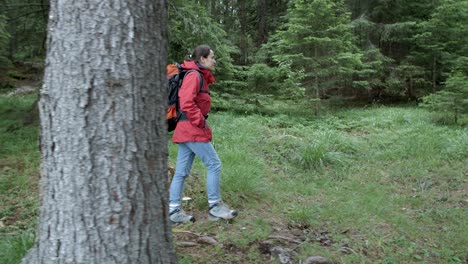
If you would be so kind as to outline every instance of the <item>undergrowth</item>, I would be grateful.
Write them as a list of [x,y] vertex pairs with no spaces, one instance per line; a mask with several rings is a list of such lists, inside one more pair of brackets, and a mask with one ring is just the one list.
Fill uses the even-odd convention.
[[[310,256],[321,256],[331,263],[465,263],[468,259],[468,240],[467,221],[468,129],[458,126],[436,124],[426,110],[404,106],[374,106],[362,108],[325,109],[317,115],[309,104],[274,101],[271,97],[259,98],[244,108],[242,99],[234,105],[225,103],[210,115],[209,121],[214,133],[213,143],[222,161],[222,193],[224,201],[240,210],[240,215],[232,222],[208,222],[205,183],[206,170],[199,160],[195,161],[191,174],[187,180],[184,195],[193,199],[184,203],[185,209],[195,215],[198,221],[191,225],[174,227],[173,234],[180,263],[279,263],[279,258],[287,255],[293,263],[298,263]],[[39,167],[37,148],[37,126],[24,125],[21,118],[28,110],[34,98],[0,99],[0,192],[2,204],[0,204],[0,263],[18,263],[24,253],[32,245],[37,207],[37,182]],[[207,236],[217,240],[217,245],[199,243],[189,248],[180,242],[195,241],[195,237]],[[170,166],[174,168],[177,149],[177,145],[169,143]]]
[[0,263],[19,263],[22,257],[32,245],[34,240],[34,231],[37,214],[37,184],[39,173],[38,132],[37,124],[32,124],[28,121],[32,106],[35,100],[35,96],[24,96],[20,97],[0,97]]

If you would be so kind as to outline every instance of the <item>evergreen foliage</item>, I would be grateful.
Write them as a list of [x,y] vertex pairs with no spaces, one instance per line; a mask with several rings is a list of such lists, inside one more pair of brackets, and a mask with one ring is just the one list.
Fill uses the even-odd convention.
[[232,60],[230,55],[233,53],[234,48],[227,40],[227,35],[223,28],[211,18],[205,7],[196,1],[171,0],[169,6],[169,25],[170,29],[169,41],[169,50],[168,63],[172,63],[177,62],[181,63],[187,55],[191,55],[194,47],[202,44],[206,44],[212,47],[216,53],[217,67],[220,71],[217,75],[221,79],[229,77],[233,70]]
[[361,57],[354,43],[351,26],[349,22],[349,12],[347,12],[343,1],[319,0],[301,0],[292,2],[288,9],[288,13],[285,18],[287,21],[281,28],[263,48],[269,52],[278,66],[287,64],[291,72],[304,72],[304,78],[303,85],[308,96],[318,98],[324,95],[326,91],[333,88],[338,89],[350,87],[352,82],[352,77],[357,67],[361,66]]
[[448,113],[452,114],[453,120],[456,125],[461,115],[468,114],[468,76],[465,75],[459,72],[457,72],[450,76],[446,81],[444,89],[435,93],[429,95],[423,98],[423,102],[421,105],[432,110]]
[[8,44],[3,47],[8,47],[8,58],[13,61],[26,61],[37,58],[43,58],[45,55],[45,44],[48,15],[48,5],[46,2],[37,0],[36,1],[26,0],[3,0],[0,5],[0,15],[6,16],[7,24],[6,28],[10,36]]
[[[215,87],[218,91],[237,94],[257,92],[266,94],[305,97],[312,101],[332,98],[336,100],[350,99],[377,102],[385,100],[415,100],[444,89],[453,71],[468,75],[468,26],[468,0],[285,0],[259,0],[255,1],[239,0],[227,1],[169,0],[169,63],[180,62],[199,44],[208,44],[215,49],[218,63]],[[32,59],[42,60],[45,53],[45,38],[48,4],[39,0],[5,0],[0,5],[0,59],[1,77],[6,76],[5,70],[13,64],[22,65]]]
[[420,23],[420,33],[414,37],[414,41],[421,52],[417,54],[419,59],[433,74],[432,78],[434,82],[439,82],[451,72],[457,69],[467,74],[468,68],[461,62],[468,60],[468,47],[467,43],[468,29],[467,23],[468,19],[468,1],[443,0],[438,8],[437,7],[429,20]]

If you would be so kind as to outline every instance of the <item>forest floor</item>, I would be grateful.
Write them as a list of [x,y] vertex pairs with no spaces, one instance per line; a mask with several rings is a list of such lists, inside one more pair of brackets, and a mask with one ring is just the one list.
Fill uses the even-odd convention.
[[6,74],[0,76],[0,95],[5,96],[9,96],[22,95],[29,94],[37,92],[41,84],[42,74],[42,64],[38,63],[34,63],[30,62],[32,63],[18,65],[13,69]]
[[[222,192],[224,201],[241,212],[233,221],[210,222],[207,218],[204,166],[197,160],[187,181],[184,195],[192,199],[184,205],[186,211],[193,213],[197,219],[196,223],[172,227],[173,236],[180,263],[468,263],[467,207],[468,203],[468,131],[466,127],[442,123],[428,112],[415,106],[389,106],[373,105],[358,108],[348,107],[335,108],[323,107],[318,115],[313,114],[311,106],[305,103],[265,99],[254,105],[239,97],[234,98],[214,93],[214,104],[224,105],[223,111],[212,113],[209,120],[214,132],[213,142],[223,163],[222,178]],[[6,95],[9,91],[0,95],[0,263],[19,263],[21,258],[34,241],[38,201],[37,184],[39,176],[38,122],[27,122],[38,93]],[[169,143],[170,160],[169,166],[174,168],[177,146]]]
[[[309,111],[304,107],[298,112],[296,105],[289,113],[284,109],[266,117],[264,113],[281,107],[270,102],[261,114],[235,114],[228,112],[215,113],[211,121],[215,130],[214,143],[223,162],[223,192],[226,202],[241,210],[238,218],[231,222],[214,223],[207,221],[204,186],[205,171],[200,163],[195,164],[194,175],[188,178],[186,194],[192,198],[185,208],[201,220],[191,225],[174,228],[175,240],[182,263],[323,263],[397,263],[467,263],[468,257],[467,205],[468,201],[468,129],[461,127],[437,124],[428,112],[413,106],[372,106],[365,108],[349,108],[325,112],[318,118],[300,111]],[[176,155],[176,148],[171,145],[172,162]],[[206,243],[205,237],[214,238]]]

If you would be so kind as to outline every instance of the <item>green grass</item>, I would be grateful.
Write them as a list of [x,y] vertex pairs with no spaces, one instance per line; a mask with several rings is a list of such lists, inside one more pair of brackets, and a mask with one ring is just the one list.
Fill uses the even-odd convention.
[[[184,206],[199,219],[194,225],[178,226],[174,233],[175,242],[194,241],[187,233],[211,236],[223,246],[201,245],[194,247],[176,246],[180,263],[279,263],[278,258],[268,253],[275,247],[291,250],[294,264],[311,256],[321,255],[333,263],[466,263],[468,256],[467,204],[468,146],[468,128],[436,124],[427,110],[405,106],[355,108],[328,110],[317,116],[306,106],[265,99],[269,101],[258,109],[250,105],[244,112],[241,103],[231,107],[224,103],[223,111],[212,113],[209,120],[214,132],[214,145],[223,163],[222,176],[222,196],[227,203],[240,210],[240,216],[232,223],[206,221],[205,168],[197,159],[191,174],[186,183],[185,194],[194,200]],[[1,228],[0,263],[17,263],[33,241],[37,202],[36,184],[38,172],[37,127],[24,125],[21,120],[34,98],[0,99],[1,144],[0,155],[0,201],[0,216],[5,226]],[[177,145],[169,144],[170,166],[175,166]]]
[[35,96],[26,96],[24,97],[0,97],[0,263],[19,263],[22,257],[31,246],[34,240],[34,232],[37,215],[37,184],[39,172],[38,131],[37,124],[26,125],[24,120],[27,120],[32,106],[36,98]]

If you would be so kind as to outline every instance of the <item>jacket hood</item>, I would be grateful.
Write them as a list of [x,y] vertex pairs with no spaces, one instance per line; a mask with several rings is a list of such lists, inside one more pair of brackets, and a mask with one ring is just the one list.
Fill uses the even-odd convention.
[[182,67],[183,68],[187,70],[191,70],[193,69],[198,71],[202,73],[204,77],[208,84],[215,82],[215,78],[211,71],[207,69],[203,68],[200,68],[195,61],[183,61],[185,62],[181,65]]

